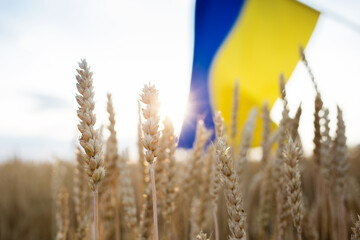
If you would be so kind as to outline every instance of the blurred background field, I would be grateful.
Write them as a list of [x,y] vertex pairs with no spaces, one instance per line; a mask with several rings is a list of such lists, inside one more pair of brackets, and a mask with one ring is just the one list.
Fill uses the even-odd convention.
[[[2,194],[0,200],[1,213],[0,218],[0,239],[6,239],[10,240],[21,239],[54,239],[56,232],[56,212],[53,186],[54,182],[53,176],[55,165],[47,163],[30,163],[22,161],[19,159],[9,159],[0,165],[0,191],[6,194]],[[304,193],[310,202],[314,199],[314,179],[316,175],[313,164],[310,159],[306,159],[301,166]],[[359,173],[360,169],[360,147],[356,147],[350,150],[349,161],[350,165],[349,170],[349,175],[359,183],[360,179]],[[356,219],[355,214],[360,212],[360,189],[358,185],[354,188],[351,184],[347,189],[353,195],[347,202],[347,206],[352,212],[348,219]],[[74,186],[74,163],[62,162],[57,162],[66,168],[66,173],[64,177],[65,184],[69,190],[71,196]],[[226,208],[221,194],[221,199],[219,213],[219,218],[221,236],[226,236],[227,232]],[[246,183],[259,172],[262,167],[260,162],[249,163],[249,170],[246,171]],[[130,168],[132,169],[131,180],[134,184],[142,181],[140,176],[141,172],[138,166],[131,164]],[[245,194],[245,201],[255,201],[255,210],[258,203],[258,192],[254,192],[250,190],[250,194]],[[131,233],[124,222],[121,222],[121,239],[127,239]],[[136,188],[137,202],[137,209],[140,210],[141,194]],[[72,232],[70,239],[73,239],[76,225],[72,220],[70,227],[70,232]],[[72,198],[70,197],[69,201],[70,213],[74,215],[74,203]],[[255,226],[259,223],[255,213],[251,218],[251,225]],[[257,236],[259,229],[253,228],[249,228],[250,236]],[[207,228],[202,230],[208,231],[212,236],[210,216],[208,222]],[[183,233],[179,233],[174,239],[183,239]],[[177,215],[184,209],[178,208],[176,209]],[[181,162],[177,168],[183,168],[183,162]],[[174,226],[183,223],[176,220]],[[76,217],[72,215],[72,219]],[[120,215],[123,215],[122,210]]]

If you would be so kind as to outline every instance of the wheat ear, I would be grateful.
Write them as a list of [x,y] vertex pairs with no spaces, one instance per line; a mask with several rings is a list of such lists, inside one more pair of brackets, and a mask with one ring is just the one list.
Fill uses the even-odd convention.
[[150,84],[144,86],[141,96],[141,101],[147,106],[142,109],[142,114],[145,120],[142,126],[143,133],[144,135],[142,139],[143,146],[146,150],[145,157],[146,161],[150,164],[150,175],[151,181],[153,209],[154,231],[154,240],[158,240],[158,234],[157,211],[156,190],[155,179],[154,166],[154,162],[159,153],[159,141],[160,133],[158,129],[159,127],[159,108],[158,91],[154,86]]
[[143,134],[142,129],[141,107],[141,103],[139,99],[138,101],[138,118],[137,133],[138,161],[140,167],[142,180],[142,187],[141,191],[144,191],[144,189],[148,184],[150,182],[149,167],[149,163],[145,160],[144,147],[142,143]]
[[195,196],[194,198],[193,196],[190,206],[190,215],[189,219],[190,225],[190,239],[192,239],[197,236],[198,232],[201,230],[199,217],[201,209],[200,211],[200,209],[202,204],[197,196]]
[[267,102],[263,104],[262,113],[262,139],[261,143],[262,149],[262,163],[266,163],[268,160],[271,149],[271,147],[269,143],[269,140],[271,132],[271,123],[269,107]]
[[301,182],[299,166],[299,163],[302,157],[302,153],[300,147],[293,141],[291,137],[290,138],[284,149],[285,176],[286,185],[288,196],[288,204],[290,205],[293,222],[295,229],[296,227],[298,240],[301,240],[302,227],[301,229],[303,214],[303,206],[302,197]]
[[130,171],[128,161],[128,154],[126,150],[121,154],[119,164],[120,164],[119,168],[121,177],[120,180],[120,186],[121,200],[124,211],[124,219],[127,227],[131,229],[134,238],[137,239],[139,233],[138,224],[136,203],[135,192],[131,182]]
[[76,99],[79,105],[79,109],[76,111],[80,121],[78,128],[81,134],[79,141],[84,150],[83,159],[84,159],[86,171],[89,177],[89,186],[93,192],[94,206],[94,239],[99,240],[98,211],[98,188],[97,190],[98,183],[105,177],[104,161],[102,153],[102,143],[99,137],[99,132],[94,129],[96,118],[94,112],[95,103],[93,99],[94,95],[92,74],[86,60],[81,60],[79,64],[79,70],[78,68],[76,77],[77,83],[76,85],[79,92],[76,96]]
[[292,139],[300,141],[300,138],[298,138],[298,131],[300,120],[302,113],[302,108],[301,103],[300,103],[296,112],[294,119],[292,120],[293,124],[292,122],[291,135]]
[[169,129],[165,129],[165,127],[169,128],[171,126],[165,126],[165,120],[171,122],[170,118],[167,115],[163,122],[164,128],[162,132],[161,136],[159,140],[159,146],[160,150],[158,155],[157,158],[155,169],[155,173],[156,179],[155,177],[158,206],[158,212],[162,214],[165,202],[165,186],[167,181],[167,177],[166,166],[168,159],[169,144],[169,140],[172,141],[168,138],[172,138],[167,131],[169,131]]
[[80,121],[78,128],[81,134],[79,141],[85,152],[83,158],[86,164],[85,165],[89,179],[89,186],[93,191],[97,191],[97,184],[105,177],[104,160],[102,154],[102,144],[100,140],[98,131],[95,131],[94,126],[96,121],[96,117],[93,111],[94,111],[95,103],[93,99],[94,98],[92,73],[89,66],[87,64],[86,60],[82,60],[79,64],[79,69],[77,69],[78,74],[76,76],[77,82],[76,86],[80,94],[76,95],[76,99],[79,105],[79,109],[76,111]]
[[[233,96],[232,112],[231,131],[231,138],[233,150],[235,150],[236,143],[236,139],[238,126],[238,119],[239,101],[239,82],[238,79],[235,83],[234,87]],[[235,155],[236,153],[234,152],[233,154]]]
[[346,220],[346,215],[344,203],[344,189],[346,177],[348,171],[347,152],[346,140],[345,131],[345,124],[343,118],[343,113],[339,106],[337,108],[338,113],[337,116],[337,125],[336,136],[333,143],[333,153],[334,159],[333,161],[334,165],[333,172],[334,170],[335,188],[337,196],[338,208],[338,215],[339,237],[341,239],[345,239],[347,235]]
[[328,238],[328,234],[330,229],[329,225],[333,218],[331,216],[331,211],[328,211],[329,205],[332,198],[330,194],[331,174],[331,163],[332,158],[330,153],[331,141],[330,131],[329,122],[330,124],[329,115],[329,110],[326,108],[324,108],[324,114],[322,118],[323,120],[323,129],[321,132],[321,178],[322,182],[321,183],[321,187],[322,193],[319,199],[319,203],[317,204],[319,208],[318,215],[318,220],[320,221],[320,225],[321,239],[324,240]]
[[203,233],[202,231],[196,236],[195,240],[209,240],[207,237],[206,233]]
[[[323,103],[320,92],[313,73],[310,67],[305,54],[301,46],[300,48],[300,57],[306,68],[313,84],[316,94],[314,106],[315,107],[314,116],[314,135],[313,142],[315,146],[313,152],[313,158],[315,163],[315,167],[319,170],[322,171],[323,166],[321,164],[325,156],[322,156],[323,150],[321,127],[321,120],[323,117]],[[315,180],[316,202],[318,217],[325,217],[321,213],[321,209],[325,206],[321,202],[322,194],[323,190],[322,175],[317,175]],[[325,237],[323,233],[321,234],[322,240]],[[320,223],[324,226],[323,222]]]
[[87,229],[88,218],[86,210],[88,207],[88,203],[87,199],[88,195],[86,189],[87,191],[87,181],[84,170],[84,160],[83,162],[81,151],[79,147],[77,147],[76,154],[76,166],[74,174],[74,187],[73,192],[76,218],[77,222],[77,227],[75,236],[76,240],[82,240],[85,238]]
[[268,239],[269,235],[269,229],[271,225],[271,216],[273,200],[274,185],[273,176],[273,164],[270,158],[271,148],[274,142],[277,141],[279,135],[282,134],[282,127],[279,127],[277,131],[271,134],[271,123],[269,107],[267,102],[263,103],[262,116],[262,120],[263,124],[262,129],[262,140],[261,144],[262,148],[262,164],[265,164],[265,166],[262,170],[262,180],[260,186],[260,191],[259,220],[261,227],[261,234],[260,236],[264,239]]
[[280,84],[281,98],[283,101],[283,105],[282,118],[279,125],[278,146],[276,153],[275,163],[274,170],[273,174],[274,186],[276,190],[276,224],[278,239],[281,240],[284,238],[286,228],[288,223],[289,209],[286,190],[284,186],[284,177],[283,164],[284,160],[282,155],[286,138],[286,132],[289,125],[289,117],[288,102],[286,97],[285,82],[284,75],[280,75]]
[[[52,165],[51,178],[51,189],[52,207],[52,211],[56,213],[58,212],[58,204],[57,206],[59,195],[59,191],[60,191],[62,186],[63,186],[64,177],[65,177],[66,170],[64,166],[61,161],[57,159],[55,163],[55,164]],[[56,236],[58,229],[56,215],[55,216],[55,221],[52,221],[52,236]]]
[[84,170],[84,166],[80,148],[78,147],[77,146],[76,155],[76,166],[74,174],[74,190],[73,188],[74,194],[73,193],[74,199],[74,205],[77,222],[78,226],[80,225],[84,218],[86,214],[86,201],[87,203],[86,194],[86,178]]
[[75,236],[75,240],[85,240],[87,231],[88,218],[89,217],[85,216],[84,217],[82,220],[79,224],[76,230]]
[[253,136],[253,132],[256,118],[257,112],[255,108],[253,108],[250,112],[247,120],[242,131],[242,136],[239,155],[237,160],[238,160],[236,164],[235,163],[236,169],[237,178],[239,189],[243,189],[243,173],[247,163],[247,157],[249,150],[250,150]]
[[315,103],[314,122],[314,137],[313,141],[315,146],[313,153],[314,157],[314,160],[318,167],[320,166],[321,158],[321,132],[320,125],[321,113],[323,106],[323,102],[319,93],[316,94]]
[[111,94],[107,94],[107,111],[109,115],[109,122],[108,129],[110,133],[106,143],[105,159],[105,163],[107,171],[106,175],[102,181],[100,195],[102,203],[102,215],[104,219],[105,232],[109,237],[105,238],[111,238],[115,232],[116,240],[120,240],[120,234],[119,230],[120,224],[118,206],[118,201],[116,192],[117,186],[117,180],[119,173],[118,164],[119,158],[118,153],[117,140],[115,126],[115,114],[113,106],[112,98]]
[[145,190],[143,197],[144,197],[144,199],[143,204],[140,216],[140,226],[139,239],[142,240],[148,240],[151,235],[151,227],[152,223],[153,223],[151,218],[153,214],[152,215],[153,209],[152,203],[151,192],[152,188],[150,182]]
[[300,53],[300,57],[306,68],[313,84],[316,92],[319,93],[318,87],[316,81],[315,82],[315,77],[310,67],[307,59],[303,48],[302,47],[301,45],[299,49]]
[[357,219],[354,224],[354,228],[353,226],[351,229],[353,233],[351,235],[351,240],[356,240],[360,239],[360,216],[358,215],[357,214]]
[[197,181],[198,183],[199,178],[196,173],[199,170],[198,167],[201,161],[201,158],[203,151],[205,145],[209,139],[212,133],[206,129],[204,122],[200,119],[197,124],[195,139],[193,146],[192,153],[189,164],[187,166],[187,170],[185,178],[184,190],[187,194],[191,194],[191,191],[193,186]]
[[[218,203],[218,198],[220,187],[220,185],[221,165],[217,163],[216,155],[213,159],[211,177],[210,194],[212,207],[214,226],[215,236],[215,240],[219,240],[219,229],[217,215]],[[215,128],[215,132],[216,136],[215,141],[220,138],[224,138],[225,137],[224,132],[224,128],[222,116],[220,111],[218,111],[215,115],[214,120]]]
[[[198,183],[200,179],[199,176],[199,168],[201,164],[201,158],[203,151],[205,145],[211,136],[211,132],[207,130],[203,121],[199,120],[197,123],[195,138],[191,155],[188,163],[186,166],[186,170],[184,175],[184,179],[183,192],[184,196],[192,196],[193,187],[195,183]],[[189,234],[189,227],[188,223],[190,206],[191,201],[191,197],[185,197],[183,205],[186,210],[184,211],[184,215],[185,229],[184,229],[186,236]]]
[[[235,240],[246,240],[246,217],[241,197],[240,198],[239,192],[236,186],[236,176],[233,168],[232,157],[231,159],[230,149],[227,145],[224,135],[220,135],[217,139],[215,144],[216,148],[217,163],[220,165],[222,180],[225,190],[224,190],[229,218],[229,223],[228,223],[231,234],[230,239]],[[223,125],[223,120],[221,119],[220,125]]]
[[268,230],[270,226],[272,206],[273,194],[273,185],[271,180],[272,178],[272,165],[269,161],[262,171],[263,175],[262,174],[262,179],[260,187],[260,195],[259,216],[259,220],[261,228],[261,233],[262,239],[268,239]]
[[212,165],[215,154],[215,149],[213,145],[209,145],[207,149],[204,158],[204,166],[201,170],[200,176],[202,177],[202,180],[199,186],[200,198],[199,197],[200,203],[200,204],[198,208],[198,224],[200,227],[200,229],[205,229],[206,217],[209,203],[210,195],[209,193],[211,181],[211,177]]
[[321,158],[321,142],[320,144],[321,139],[320,124],[321,115],[321,111],[323,107],[323,103],[317,84],[315,80],[315,77],[309,65],[308,61],[304,52],[303,48],[300,46],[299,50],[300,52],[300,57],[306,68],[313,84],[316,92],[315,104],[314,121],[314,137],[313,141],[315,145],[314,152],[313,151],[314,157],[314,161],[316,162],[317,166],[320,166]]
[[329,110],[325,108],[323,117],[324,121],[324,129],[321,133],[321,154],[322,158],[321,165],[322,166],[321,171],[324,181],[325,185],[330,188],[331,176],[331,163],[330,150],[331,140],[329,122],[330,124],[329,114]]
[[304,234],[306,238],[306,239],[313,240],[319,240],[319,234],[317,231],[315,217],[315,210],[313,209],[307,210],[309,209],[304,208],[304,215],[303,224]]
[[69,228],[69,210],[68,201],[69,195],[68,190],[64,187],[63,186],[59,192],[59,193],[57,201],[57,207],[58,211],[56,215],[57,223],[58,227],[58,231],[56,236],[56,240],[66,240]]
[[162,132],[163,133],[165,157],[166,159],[164,169],[165,167],[164,176],[164,185],[162,190],[164,195],[163,202],[162,215],[164,220],[167,225],[166,230],[168,234],[168,239],[172,239],[171,225],[172,221],[175,210],[176,186],[176,181],[175,177],[176,169],[176,165],[175,152],[177,144],[177,140],[174,131],[173,123],[169,117],[165,117],[163,122],[164,128]]

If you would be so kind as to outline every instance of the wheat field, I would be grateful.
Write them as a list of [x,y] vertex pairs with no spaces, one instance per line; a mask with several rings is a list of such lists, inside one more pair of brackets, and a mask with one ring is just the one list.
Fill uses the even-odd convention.
[[[244,126],[237,126],[238,92],[235,86],[232,122],[231,126],[225,126],[221,112],[214,112],[215,138],[210,138],[213,134],[200,119],[197,125],[196,136],[193,148],[187,151],[186,158],[177,154],[177,140],[171,118],[162,119],[159,115],[158,91],[154,85],[145,84],[139,99],[138,146],[138,159],[130,159],[127,150],[119,152],[115,128],[118,116],[114,110],[111,93],[109,94],[107,108],[109,138],[103,139],[95,127],[96,119],[92,73],[85,59],[80,61],[76,75],[79,128],[79,143],[72,161],[57,160],[52,163],[29,163],[16,158],[7,160],[0,165],[0,239],[8,240],[23,239],[58,239],[81,240],[86,239],[119,240],[138,239],[171,240],[197,239],[230,240],[360,240],[360,173],[360,147],[348,148],[346,144],[346,128],[341,108],[337,109],[337,123],[334,136],[330,136],[329,110],[325,107],[306,58],[302,54],[302,59],[312,78],[316,93],[314,115],[314,148],[311,157],[305,157],[298,131],[302,110],[300,105],[294,116],[290,116],[284,78],[280,76],[279,95],[283,104],[282,119],[276,128],[272,127],[268,105],[264,103],[262,109],[251,111]],[[256,117],[262,118],[261,161],[253,161],[251,151]],[[226,133],[226,128],[232,132],[230,138]],[[240,144],[235,140],[241,138]]]

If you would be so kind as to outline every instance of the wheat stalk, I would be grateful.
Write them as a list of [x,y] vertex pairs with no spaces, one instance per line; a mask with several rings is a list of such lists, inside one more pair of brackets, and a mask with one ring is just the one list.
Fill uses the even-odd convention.
[[86,197],[87,197],[85,189],[86,185],[86,179],[81,151],[79,147],[77,147],[76,154],[76,166],[74,174],[74,198],[75,212],[78,226],[82,222],[86,214]]
[[[169,117],[167,115],[163,122],[164,128],[162,131],[162,134],[159,140],[159,147],[160,149],[155,168],[155,173],[156,177],[155,179],[156,185],[156,189],[158,200],[158,212],[163,212],[163,208],[165,203],[166,194],[165,190],[165,186],[167,181],[168,174],[165,169],[167,164],[168,158],[168,153],[170,147],[172,147],[170,141],[174,142],[173,129],[172,123]],[[172,130],[172,133],[168,132]]]
[[142,114],[145,120],[142,126],[143,133],[142,144],[146,150],[145,157],[146,161],[150,164],[150,174],[151,180],[153,209],[154,229],[154,240],[158,240],[158,231],[157,212],[156,189],[155,181],[154,164],[155,159],[158,155],[160,150],[159,145],[159,141],[160,133],[158,129],[159,127],[159,118],[158,114],[159,110],[158,90],[154,86],[150,84],[144,86],[141,96],[141,101],[147,106],[142,110]]
[[[227,145],[224,135],[219,134],[215,143],[216,149],[217,162],[220,166],[222,178],[222,182],[224,186],[225,190],[224,190],[229,218],[229,223],[228,223],[231,234],[230,239],[235,240],[246,240],[246,217],[241,197],[240,198],[239,192],[236,186],[236,176],[233,168],[231,155],[230,153],[230,149]],[[223,125],[223,120],[221,119],[220,125]],[[221,129],[224,127],[218,127]]]
[[243,173],[247,163],[247,157],[249,150],[250,150],[252,141],[253,133],[256,117],[257,112],[255,108],[250,111],[250,112],[247,120],[245,124],[243,129],[241,142],[239,155],[237,159],[236,165],[236,170],[237,178],[239,189],[243,189]]
[[205,144],[206,144],[212,134],[211,132],[207,130],[203,121],[199,120],[197,124],[195,139],[193,146],[191,158],[189,163],[188,166],[185,178],[184,190],[187,194],[191,194],[191,190],[194,184],[199,181],[199,178],[196,173],[200,169],[198,168],[201,162],[201,158]]
[[[238,119],[239,101],[239,82],[238,79],[235,83],[234,87],[233,96],[232,110],[231,133],[231,138],[233,150],[235,151],[236,141],[237,132],[238,124]],[[233,151],[234,156],[232,157],[234,157],[236,153],[234,152]]]
[[162,191],[163,193],[163,202],[162,215],[164,220],[167,225],[167,229],[166,230],[168,234],[168,239],[172,238],[171,232],[171,228],[170,224],[172,223],[172,219],[175,211],[176,185],[176,181],[175,177],[176,171],[176,164],[175,153],[177,142],[176,136],[175,136],[173,123],[169,117],[165,117],[163,122],[164,128],[162,132],[164,141],[163,144],[163,150],[165,153],[165,158],[166,160],[164,166],[165,171],[164,172],[164,183]]
[[313,84],[315,89],[316,93],[319,93],[318,87],[316,81],[315,82],[315,77],[310,67],[305,54],[304,50],[301,45],[299,48],[300,53],[300,57],[306,68]]
[[297,140],[300,144],[300,140],[299,136],[298,131],[300,120],[300,118],[302,114],[302,110],[301,103],[300,103],[295,115],[294,119],[292,121],[291,135],[292,139]]
[[124,211],[124,219],[126,224],[131,230],[135,239],[139,238],[138,237],[139,231],[137,223],[138,223],[137,214],[136,201],[134,189],[131,182],[130,175],[130,171],[128,161],[128,156],[127,151],[124,151],[121,156],[119,162],[120,166],[119,167],[121,177],[120,180],[120,192],[121,200]]
[[[211,177],[210,194],[212,207],[215,235],[215,240],[219,240],[219,229],[217,216],[218,204],[218,198],[220,187],[220,185],[221,165],[217,163],[217,159],[216,156],[213,160],[212,166]],[[215,127],[215,132],[216,136],[215,141],[220,138],[225,138],[224,129],[223,119],[220,111],[219,111],[215,113],[214,121]]]
[[314,156],[314,160],[318,167],[319,165],[320,167],[321,157],[321,134],[320,125],[321,113],[323,106],[323,102],[319,93],[316,94],[315,103],[314,122],[314,137],[313,141],[315,146],[313,154]]
[[321,134],[320,125],[321,113],[323,106],[323,102],[313,73],[310,67],[303,49],[300,45],[299,51],[300,49],[300,55],[301,59],[305,66],[307,70],[313,84],[316,92],[315,104],[314,121],[314,137],[313,141],[315,145],[314,152],[313,151],[314,156],[314,160],[317,164],[317,166],[320,166],[321,158]]
[[209,240],[207,237],[207,235],[201,231],[196,237],[195,240]]
[[190,207],[190,220],[189,218],[190,224],[190,238],[192,239],[196,237],[198,233],[201,229],[199,216],[201,210],[200,210],[202,203],[201,203],[199,198],[197,197],[193,197],[192,200]]
[[301,229],[303,214],[303,208],[302,195],[300,173],[299,166],[299,162],[302,157],[302,152],[299,146],[293,141],[291,137],[290,138],[284,149],[285,176],[286,185],[288,196],[288,203],[291,209],[291,213],[293,220],[294,227],[296,228],[298,240],[301,240],[302,227]]
[[304,234],[306,238],[306,239],[313,240],[319,240],[319,233],[317,232],[315,218],[315,209],[308,209],[304,208],[304,215],[303,224]]
[[69,194],[66,188],[63,186],[59,192],[57,202],[57,207],[58,211],[56,215],[58,230],[56,237],[56,240],[66,240],[69,228],[69,209],[68,202]]
[[88,202],[87,199],[88,195],[86,191],[87,180],[85,175],[84,168],[84,160],[83,162],[81,151],[79,147],[77,147],[76,154],[76,166],[74,174],[74,187],[73,192],[76,218],[77,222],[77,228],[75,236],[76,240],[83,240],[85,237],[87,231],[87,227],[88,219],[86,210],[88,206]]
[[353,233],[351,235],[351,240],[359,240],[360,238],[360,216],[358,215],[357,214],[357,219],[354,224],[354,228],[353,226],[351,229]]
[[262,139],[261,143],[262,151],[262,163],[266,163],[268,160],[271,149],[271,146],[269,146],[269,140],[271,132],[271,124],[270,113],[268,105],[268,103],[264,103],[263,105],[262,114],[262,124],[263,122],[262,129]]
[[113,106],[111,94],[107,94],[107,111],[109,115],[109,122],[108,129],[110,133],[106,143],[105,162],[107,173],[102,182],[102,190],[100,194],[102,202],[102,214],[106,231],[107,238],[111,238],[115,231],[115,236],[117,240],[121,239],[120,238],[119,226],[120,224],[118,206],[118,201],[116,193],[117,183],[117,178],[119,174],[118,163],[119,158],[118,153],[116,133],[115,126],[115,114]]
[[318,214],[318,221],[320,221],[320,225],[321,237],[323,240],[327,239],[330,227],[329,227],[331,220],[331,211],[328,211],[329,206],[331,199],[331,195],[329,194],[330,190],[331,178],[331,160],[332,158],[330,152],[331,140],[329,122],[330,124],[329,114],[329,110],[326,108],[324,108],[324,113],[322,117],[323,125],[323,129],[321,132],[321,195],[317,201],[317,205],[319,209]]
[[210,145],[207,149],[204,158],[204,166],[201,170],[200,176],[202,177],[202,180],[199,187],[200,196],[199,201],[200,199],[200,204],[198,207],[198,225],[200,226],[200,230],[205,228],[206,218],[209,202],[210,196],[209,190],[210,191],[211,178],[212,164],[214,162],[215,150],[214,146]]
[[184,216],[185,228],[184,230],[187,235],[189,232],[189,227],[188,223],[191,198],[193,194],[193,188],[194,184],[200,182],[199,174],[199,170],[201,165],[201,158],[205,144],[206,144],[212,134],[211,132],[207,130],[203,121],[199,120],[197,123],[196,133],[195,136],[195,140],[193,144],[193,148],[191,154],[188,164],[186,166],[186,171],[185,171],[183,188],[184,200],[183,204],[185,209],[184,212]]
[[142,128],[141,108],[141,104],[139,99],[138,102],[138,115],[137,136],[138,162],[140,167],[142,180],[142,189],[140,190],[144,191],[145,186],[150,182],[149,168],[149,164],[145,159],[144,148],[142,142],[143,135]]
[[99,240],[98,213],[98,192],[97,185],[105,177],[104,160],[102,154],[102,143],[99,137],[99,132],[94,129],[96,118],[94,112],[95,103],[93,99],[94,95],[93,88],[93,84],[92,73],[85,59],[80,61],[76,77],[77,83],[76,85],[79,92],[76,96],[76,99],[79,105],[79,109],[77,110],[77,114],[80,120],[80,124],[78,126],[81,136],[79,140],[80,144],[83,148],[85,155],[83,152],[83,159],[85,163],[86,172],[89,178],[89,186],[93,192],[94,206],[94,239]]
[[347,236],[346,223],[346,219],[345,215],[346,215],[344,203],[344,187],[348,170],[347,153],[346,139],[345,132],[345,124],[343,119],[343,115],[342,111],[338,105],[337,110],[338,111],[337,118],[337,125],[336,136],[333,143],[333,153],[334,159],[332,160],[334,165],[333,170],[333,174],[335,181],[335,191],[337,195],[338,209],[338,219],[339,233],[339,237],[343,239]]
[[283,161],[283,151],[286,138],[286,132],[289,125],[289,117],[288,102],[286,97],[285,82],[284,75],[280,75],[280,84],[281,98],[283,101],[283,105],[282,118],[279,125],[278,147],[276,153],[275,159],[275,163],[273,175],[274,184],[276,191],[276,218],[276,224],[278,239],[281,240],[284,238],[285,232],[288,222],[287,222],[289,214],[289,207],[286,194],[286,190],[283,184],[284,182]]
[[85,216],[84,217],[80,223],[79,224],[78,228],[76,230],[75,236],[75,240],[84,240],[86,237],[87,230],[88,218],[89,217]]
[[152,213],[154,212],[152,204],[151,192],[152,188],[150,183],[148,186],[145,190],[144,195],[144,199],[141,213],[140,218],[140,226],[139,239],[142,240],[148,240],[151,235],[151,227],[152,223],[153,223],[151,218],[153,214]]
[[267,239],[269,230],[268,230],[270,226],[272,201],[273,193],[273,185],[271,181],[272,177],[272,164],[268,161],[265,167],[262,172],[263,173],[262,177],[262,181],[260,187],[260,197],[259,216],[259,220],[261,227],[261,235],[263,239]]
[[85,152],[86,153],[82,155],[85,162],[86,171],[89,177],[89,186],[93,191],[97,191],[97,184],[105,177],[104,160],[102,154],[102,144],[99,138],[99,132],[94,130],[94,126],[96,122],[96,118],[94,112],[95,103],[93,99],[94,95],[92,83],[93,83],[92,74],[86,60],[82,60],[79,64],[79,69],[77,69],[78,74],[76,76],[77,82],[76,86],[80,94],[76,94],[76,99],[79,105],[79,109],[76,111],[80,121],[78,128],[81,134],[79,141]]

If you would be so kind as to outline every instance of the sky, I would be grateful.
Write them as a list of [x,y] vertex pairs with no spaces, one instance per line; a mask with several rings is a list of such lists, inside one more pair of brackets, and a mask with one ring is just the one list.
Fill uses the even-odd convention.
[[[108,124],[106,109],[106,93],[112,93],[116,115],[119,149],[129,148],[133,157],[136,153],[137,101],[143,85],[149,82],[154,83],[160,92],[161,108],[162,115],[168,114],[173,120],[177,131],[179,133],[190,85],[193,43],[194,0],[61,0],[1,0],[0,8],[0,107],[2,111],[0,123],[0,161],[16,156],[27,160],[53,160],[57,158],[72,159],[79,135],[76,126],[78,122],[76,115],[77,105],[75,99],[76,89],[75,70],[80,59],[86,58],[94,74],[94,84],[97,120],[97,127]],[[359,64],[360,52],[360,3],[354,0],[339,1],[331,0],[303,0],[304,3],[322,12],[313,34],[305,51],[316,78],[326,106],[330,109],[331,124],[333,131],[336,123],[336,103],[343,107],[349,145],[360,143],[360,112],[357,107],[360,102],[359,88],[360,72]],[[298,105],[302,101],[303,113],[300,125],[300,130],[305,150],[309,153],[313,147],[312,142],[313,101],[315,94],[309,77],[303,65],[299,62],[290,78],[287,88],[291,113],[295,112]],[[276,103],[272,112],[273,120],[280,121],[280,104]],[[105,128],[104,137],[109,135]]]

